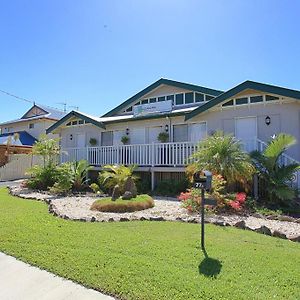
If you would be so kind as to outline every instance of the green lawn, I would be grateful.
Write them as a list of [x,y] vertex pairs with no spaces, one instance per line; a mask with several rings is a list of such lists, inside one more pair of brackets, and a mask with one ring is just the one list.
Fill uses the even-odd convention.
[[199,249],[199,224],[193,224],[162,222],[83,223],[60,219],[48,214],[47,205],[43,203],[9,196],[5,189],[0,189],[0,250],[42,268],[90,287],[128,299],[300,299],[300,244],[233,228],[207,225],[207,251],[209,258],[205,259],[203,254]]

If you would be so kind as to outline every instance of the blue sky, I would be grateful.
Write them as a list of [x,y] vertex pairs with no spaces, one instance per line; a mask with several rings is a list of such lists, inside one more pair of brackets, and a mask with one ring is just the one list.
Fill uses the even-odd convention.
[[[247,1],[226,0],[212,1],[188,0],[84,0],[39,0],[1,1],[0,8],[0,89],[51,106],[62,107],[57,103],[66,101],[69,105],[78,106],[81,111],[95,115],[101,115],[148,85],[162,77],[225,90],[247,79],[300,89],[300,41],[299,36],[300,22],[299,17],[300,1],[255,0]],[[30,104],[16,100],[0,93],[0,122],[19,117],[29,108]]]

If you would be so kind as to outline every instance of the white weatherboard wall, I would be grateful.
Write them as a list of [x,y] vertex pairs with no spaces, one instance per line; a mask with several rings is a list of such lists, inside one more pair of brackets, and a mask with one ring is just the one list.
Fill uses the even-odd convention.
[[25,154],[15,154],[10,156],[9,161],[8,163],[1,167],[0,168],[0,181],[4,181],[15,180],[19,179],[28,178],[29,176],[25,174],[32,166],[36,165],[40,165],[43,163],[41,157]]

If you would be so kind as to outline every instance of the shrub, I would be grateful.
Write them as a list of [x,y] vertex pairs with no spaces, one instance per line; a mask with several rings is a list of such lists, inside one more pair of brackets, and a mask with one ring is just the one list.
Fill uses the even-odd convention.
[[182,207],[187,209],[190,212],[195,212],[199,211],[201,203],[201,197],[200,193],[201,193],[199,189],[196,189],[192,188],[186,192],[182,192],[178,197],[178,201],[179,199],[182,203]]
[[138,193],[139,194],[149,194],[151,191],[151,183],[150,178],[146,177],[145,178],[139,179],[137,180],[136,185]]
[[130,140],[128,136],[126,135],[124,136],[122,136],[121,141],[124,145],[128,144]]
[[52,164],[50,164],[44,167],[39,165],[34,166],[25,173],[33,177],[29,179],[28,179],[26,183],[27,187],[32,189],[43,190],[47,190],[51,187],[53,186],[57,179],[58,173],[56,166]]
[[189,186],[189,182],[186,178],[179,181],[169,180],[163,180],[158,183],[155,189],[154,193],[158,195],[165,196],[176,196],[182,192],[186,191]]
[[95,138],[90,138],[89,143],[92,147],[96,146],[98,143],[97,139]]
[[60,165],[56,167],[57,172],[56,181],[52,187],[50,189],[51,192],[57,194],[65,194],[69,193],[73,186],[73,174],[71,166],[71,163],[65,163]]
[[73,190],[77,191],[81,191],[82,190],[86,187],[89,180],[87,177],[88,171],[93,169],[93,167],[88,165],[90,164],[85,160],[81,160],[77,162],[73,162],[71,165],[72,178],[72,182]]
[[148,195],[140,195],[135,198],[133,198],[129,200],[123,200],[120,198],[114,201],[111,200],[111,197],[98,200],[93,203],[91,207],[91,210],[95,210],[105,212],[112,212],[121,213],[138,211],[154,207],[154,202],[152,198]]
[[157,137],[157,140],[161,142],[162,143],[168,142],[169,138],[169,134],[166,132],[160,132]]
[[128,178],[132,178],[135,182],[137,179],[137,177],[133,175],[134,170],[138,167],[135,165],[129,166],[127,167],[123,165],[107,165],[103,167],[104,169],[99,175],[99,182],[100,186],[103,186],[111,192],[115,185],[119,185],[121,194],[125,193],[124,187],[126,182]]

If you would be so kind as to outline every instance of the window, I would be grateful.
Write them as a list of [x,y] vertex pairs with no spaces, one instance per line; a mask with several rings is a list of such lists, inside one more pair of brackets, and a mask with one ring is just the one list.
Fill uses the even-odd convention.
[[232,106],[233,104],[233,100],[231,100],[227,102],[222,105],[224,107],[228,106]]
[[33,129],[34,127],[34,123],[30,123],[29,125],[29,129]]
[[237,98],[236,101],[236,105],[238,105],[247,104],[248,102],[248,98],[246,97],[242,97],[244,98]]
[[173,128],[173,141],[176,142],[184,142],[188,141],[188,125],[186,124],[182,125],[174,125]]
[[185,104],[190,104],[194,102],[194,96],[193,92],[188,92],[190,93],[185,93]]
[[193,142],[198,142],[204,138],[206,137],[206,130],[207,132],[206,124],[204,121],[203,123],[191,124],[189,126],[189,140]]
[[147,104],[148,103],[148,99],[145,99],[141,101],[141,104]]
[[156,102],[156,98],[150,98],[149,102],[150,100],[150,103],[155,103]]
[[195,93],[195,102],[203,102],[204,100],[204,94],[199,93]]
[[69,122],[65,125],[67,126],[71,126],[71,122]]
[[84,124],[84,120],[79,120],[78,123],[80,125]]
[[132,106],[128,108],[127,107],[126,112],[131,112],[133,108],[132,107]]
[[76,121],[72,121],[72,123],[71,123],[73,126],[78,124],[78,123],[77,119]]
[[250,97],[250,103],[255,103],[262,102],[263,101],[263,97],[261,96],[254,96]]
[[136,106],[140,105],[140,101],[138,101],[138,102],[133,105]]
[[113,133],[112,131],[109,131],[105,132],[101,132],[101,145],[104,146],[112,146],[113,144]]
[[182,105],[183,103],[183,94],[176,94],[175,99],[176,99],[175,102],[176,105]]
[[166,101],[165,100],[165,96],[161,96],[163,97],[158,97],[158,102]]
[[166,100],[172,100],[174,103],[174,95],[168,95],[167,97],[166,95]]
[[209,101],[214,98],[216,98],[214,96],[206,95],[205,96],[205,101]]
[[266,95],[266,101],[270,101],[279,100],[279,97],[268,95]]

